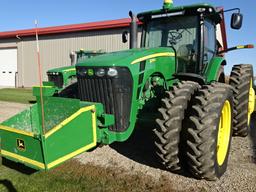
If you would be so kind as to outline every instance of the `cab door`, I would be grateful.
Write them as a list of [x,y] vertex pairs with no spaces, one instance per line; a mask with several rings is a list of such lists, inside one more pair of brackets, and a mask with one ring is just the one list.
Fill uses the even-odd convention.
[[204,29],[203,38],[204,42],[203,53],[203,69],[205,69],[207,65],[208,65],[215,55],[216,53],[216,37],[215,24],[211,21],[206,19],[204,22]]

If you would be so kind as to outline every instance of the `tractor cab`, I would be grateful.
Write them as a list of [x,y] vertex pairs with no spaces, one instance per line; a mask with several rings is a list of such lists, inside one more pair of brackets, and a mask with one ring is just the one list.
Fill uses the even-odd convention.
[[[142,36],[141,47],[147,48],[162,47],[170,47],[176,52],[176,76],[182,77],[193,77],[198,76],[201,80],[206,70],[207,66],[218,53],[218,51],[226,49],[226,36],[221,33],[226,30],[221,28],[224,27],[223,10],[214,8],[213,6],[206,4],[198,4],[187,6],[173,7],[171,3],[164,3],[163,9],[146,12],[139,14],[138,18],[143,24],[143,32]],[[232,28],[238,29],[241,25],[241,17],[232,16]]]

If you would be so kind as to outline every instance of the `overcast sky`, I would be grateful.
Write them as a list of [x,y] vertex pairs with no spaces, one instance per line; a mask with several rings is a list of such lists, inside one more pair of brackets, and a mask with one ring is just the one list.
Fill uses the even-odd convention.
[[[11,1],[1,1],[0,4],[0,31],[7,31],[32,28],[34,27],[34,20],[38,19],[39,23],[39,27],[55,26],[60,25],[81,23],[123,18],[128,17],[128,11],[132,10],[137,13],[142,11],[161,8],[163,1],[161,0],[107,0],[103,1],[79,0],[74,1],[58,0],[43,0],[39,1],[25,0],[22,1],[18,0],[13,0]],[[206,1],[198,0],[174,0],[174,5],[183,5],[203,2],[207,2],[217,6],[222,6],[226,9],[237,7],[241,8],[241,11],[244,15],[244,20],[243,27],[240,31],[231,30],[229,26],[230,20],[230,14],[226,14],[228,45],[231,46],[242,44],[252,43],[256,45],[256,0],[210,0]],[[248,50],[235,51],[227,55],[228,65],[228,71],[230,70],[230,66],[237,63],[249,63],[253,64],[256,71],[256,65],[255,61],[256,53],[256,49]]]

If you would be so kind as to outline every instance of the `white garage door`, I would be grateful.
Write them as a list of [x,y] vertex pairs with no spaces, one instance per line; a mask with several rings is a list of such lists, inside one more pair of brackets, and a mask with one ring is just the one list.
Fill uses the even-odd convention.
[[0,86],[13,87],[15,87],[16,76],[17,70],[17,49],[15,48],[11,48],[9,49],[0,49]]

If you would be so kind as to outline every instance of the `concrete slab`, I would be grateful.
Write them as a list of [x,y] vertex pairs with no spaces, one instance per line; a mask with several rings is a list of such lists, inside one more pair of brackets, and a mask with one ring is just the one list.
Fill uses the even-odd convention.
[[29,104],[25,104],[13,103],[0,101],[0,122],[1,122],[20,112],[27,108],[28,106],[29,108]]

